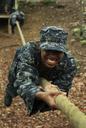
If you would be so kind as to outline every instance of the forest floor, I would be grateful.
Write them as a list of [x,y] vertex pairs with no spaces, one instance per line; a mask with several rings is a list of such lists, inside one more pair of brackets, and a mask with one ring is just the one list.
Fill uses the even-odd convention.
[[[46,6],[41,4],[32,6],[31,5],[27,6],[24,7],[25,17],[26,17],[24,25],[22,29],[23,29],[23,33],[26,40],[26,42],[33,40],[37,41],[38,40],[39,40],[39,30],[45,26],[50,26],[50,25],[54,26],[58,26],[62,27],[66,30],[67,30],[69,34],[68,39],[68,46],[71,52],[78,61],[78,71],[76,76],[73,81],[73,85],[69,95],[69,99],[77,106],[78,106],[81,111],[85,113],[86,113],[86,45],[82,46],[80,44],[79,40],[74,40],[74,38],[72,35],[72,30],[74,27],[79,25],[80,15],[80,7],[77,0],[77,2],[73,1],[75,0],[70,0],[70,2],[66,2],[64,6],[50,5]],[[15,33],[14,35],[8,35],[7,32],[7,26],[1,26],[0,35],[0,128],[65,128],[72,128],[71,124],[63,113],[59,111],[58,110],[53,112],[53,111],[41,113],[37,113],[37,114],[30,117],[28,115],[24,104],[21,98],[17,97],[15,98],[11,107],[7,108],[4,106],[3,101],[6,85],[8,81],[7,77],[8,75],[8,71],[14,55],[17,47],[20,47],[21,43],[21,40],[18,32],[16,28]]]

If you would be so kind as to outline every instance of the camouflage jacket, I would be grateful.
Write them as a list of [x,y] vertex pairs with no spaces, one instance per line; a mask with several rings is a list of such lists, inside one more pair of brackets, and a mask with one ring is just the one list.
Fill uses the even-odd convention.
[[31,42],[32,43],[27,43],[26,45],[22,47],[17,49],[14,59],[9,72],[9,80],[10,84],[17,88],[17,92],[20,96],[24,98],[24,97],[28,97],[29,107],[31,113],[33,107],[35,96],[35,95],[40,89],[38,85],[40,84],[40,77],[42,77],[50,81],[57,86],[63,91],[67,91],[71,88],[72,82],[73,79],[76,73],[76,66],[73,56],[72,58],[69,54],[65,54],[63,58],[57,67],[56,67],[52,69],[45,69],[42,67],[41,66],[40,51],[37,45],[36,44]]

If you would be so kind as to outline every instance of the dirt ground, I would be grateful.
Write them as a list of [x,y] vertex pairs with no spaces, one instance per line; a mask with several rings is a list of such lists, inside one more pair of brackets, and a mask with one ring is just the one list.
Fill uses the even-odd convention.
[[[72,35],[72,30],[75,26],[79,25],[80,15],[80,7],[77,0],[77,2],[73,0],[69,0],[71,1],[63,5],[65,6],[49,5],[47,6],[42,4],[33,6],[25,6],[23,10],[24,10],[26,19],[23,28],[22,28],[24,36],[26,40],[26,42],[33,40],[37,41],[38,40],[39,40],[39,30],[45,26],[53,25],[62,27],[69,33],[68,40],[68,46],[71,52],[75,57],[78,61],[77,63],[78,67],[78,71],[76,76],[74,80],[73,81],[73,86],[70,93],[69,98],[75,105],[77,105],[82,112],[86,113],[86,45],[82,46],[81,46],[79,40],[75,41],[73,36]],[[8,83],[7,75],[8,77],[8,70],[12,61],[16,48],[21,46],[21,40],[18,32],[16,28],[15,33],[14,35],[8,35],[7,32],[7,26],[2,26],[0,32],[0,82],[0,128],[65,128],[72,128],[71,124],[63,113],[59,111],[53,111],[42,113],[37,113],[37,114],[30,117],[28,115],[24,104],[21,98],[19,97],[15,98],[11,107],[7,108],[4,106],[3,101],[4,93],[6,86],[7,81]]]

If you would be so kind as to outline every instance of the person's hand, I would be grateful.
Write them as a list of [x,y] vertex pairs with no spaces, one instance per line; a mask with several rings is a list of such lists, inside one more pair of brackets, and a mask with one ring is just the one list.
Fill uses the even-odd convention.
[[54,93],[62,94],[62,95],[66,96],[66,92],[61,91],[58,87],[58,86],[53,84],[49,81],[43,78],[41,80],[41,86],[45,92]]
[[45,98],[46,103],[48,103],[48,104],[51,108],[53,110],[57,108],[56,106],[55,99],[59,94],[59,92],[48,92],[46,97]]
[[57,92],[38,92],[36,95],[37,98],[44,101],[45,102],[52,108],[50,109],[56,109],[57,108],[56,105],[55,100],[56,96],[57,96],[61,93]]
[[20,25],[21,27],[24,23],[25,16],[24,13],[19,11],[16,11],[10,14],[10,24],[12,28],[12,32],[14,33],[14,29],[16,25],[16,22],[17,20]]

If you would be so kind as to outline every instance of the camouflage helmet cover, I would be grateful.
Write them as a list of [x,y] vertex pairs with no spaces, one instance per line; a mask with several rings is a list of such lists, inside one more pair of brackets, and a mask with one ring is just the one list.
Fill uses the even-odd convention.
[[66,47],[67,37],[68,33],[66,32],[61,28],[59,28],[55,26],[48,26],[50,27],[46,27],[41,30],[40,33],[41,38],[40,39],[40,48],[45,50],[49,50],[60,51],[65,53],[66,51]]

